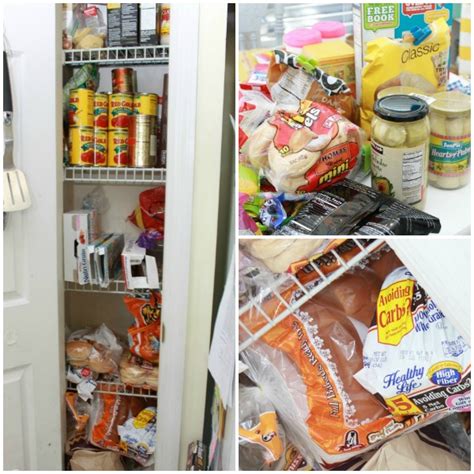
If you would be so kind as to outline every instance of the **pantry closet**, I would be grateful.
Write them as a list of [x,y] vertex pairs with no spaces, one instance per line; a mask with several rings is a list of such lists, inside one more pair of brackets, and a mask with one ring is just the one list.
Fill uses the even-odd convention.
[[[216,257],[216,238],[225,239],[228,228],[219,217],[219,185],[222,175],[228,181],[232,168],[232,143],[223,140],[222,117],[232,113],[224,103],[224,94],[233,93],[225,89],[224,78],[227,13],[227,5],[172,5],[170,46],[146,47],[145,57],[139,48],[122,49],[118,56],[107,53],[98,57],[84,49],[79,55],[62,50],[62,5],[7,6],[4,20],[12,81],[14,110],[15,162],[25,172],[33,199],[32,207],[25,212],[9,214],[4,233],[4,394],[4,468],[26,470],[64,470],[65,405],[64,392],[72,386],[65,379],[65,336],[71,331],[105,324],[125,340],[132,320],[123,303],[123,296],[128,293],[122,280],[112,282],[106,290],[96,285],[83,286],[63,280],[63,212],[82,208],[82,199],[99,184],[109,205],[100,217],[101,231],[125,233],[133,239],[139,233],[126,219],[137,205],[140,191],[166,185],[165,231],[162,264],[159,269],[162,292],[161,337],[158,393],[150,393],[158,406],[157,439],[154,468],[160,470],[184,469],[189,442],[202,439],[206,411],[207,361],[212,325],[214,299],[220,297],[215,288],[215,271],[226,266],[225,256]],[[100,78],[99,91],[111,91],[111,69],[120,65],[137,69],[138,91],[162,94],[164,74],[169,73],[167,168],[145,169],[124,169],[114,172],[91,168],[74,168],[63,165],[62,86],[75,68],[91,61],[99,64]],[[130,395],[149,396],[149,392],[114,386],[111,391]]]

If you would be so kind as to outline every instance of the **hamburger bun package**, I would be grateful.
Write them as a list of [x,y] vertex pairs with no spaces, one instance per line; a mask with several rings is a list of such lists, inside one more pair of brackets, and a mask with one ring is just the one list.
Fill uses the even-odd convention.
[[450,411],[470,411],[471,406],[470,399],[470,348],[468,344],[420,286],[410,272],[403,266],[396,269],[387,276],[377,298],[376,319],[370,328],[364,344],[364,367],[355,376],[360,383],[373,394],[383,399],[389,411],[396,416],[416,415]]
[[315,191],[325,188],[347,177],[353,176],[359,169],[361,164],[361,153],[364,137],[360,129],[329,106],[321,103],[302,100],[296,113],[285,110],[279,110],[271,117],[262,123],[249,137],[247,158],[256,169],[260,170],[277,191],[292,193],[303,193]]
[[448,62],[450,43],[450,36],[449,27],[445,19],[439,18],[426,27],[430,34],[419,43],[411,34],[405,35],[403,40],[381,37],[367,43],[362,74],[361,125],[367,134],[370,135],[370,126],[373,115],[373,107],[379,93],[385,89],[398,86],[414,88],[427,95],[445,90],[449,75]]

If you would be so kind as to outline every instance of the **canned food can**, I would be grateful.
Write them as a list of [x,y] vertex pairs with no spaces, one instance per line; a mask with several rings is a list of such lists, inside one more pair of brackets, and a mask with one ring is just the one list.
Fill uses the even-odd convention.
[[108,158],[107,163],[109,167],[127,167],[129,162],[128,139],[128,130],[124,129],[120,130],[109,130],[108,135]]
[[129,118],[133,112],[133,95],[129,94],[113,93],[109,97],[109,115],[108,126],[109,130],[123,129],[127,129],[129,124]]
[[146,168],[155,166],[156,162],[157,149],[156,130],[156,117],[149,115],[135,115],[130,118],[129,137],[129,163],[130,167]]
[[132,93],[134,93],[135,94],[138,89],[137,84],[137,71],[135,70],[133,70],[132,77]]
[[108,134],[106,130],[100,129],[94,129],[94,159],[93,166],[100,167],[104,167],[107,165],[108,155],[107,157],[108,139]]
[[94,129],[91,127],[70,127],[69,132],[69,164],[72,166],[91,166],[94,162]]
[[108,106],[109,98],[107,94],[103,93],[96,93],[94,96],[94,129],[102,129],[106,130],[108,126]]
[[135,89],[134,88],[134,70],[131,68],[117,68],[112,70],[112,87],[113,93],[133,93]]
[[139,93],[134,96],[134,100],[133,107],[135,115],[148,115],[157,116],[158,98],[157,94],[151,93]]
[[87,89],[74,89],[70,92],[68,108],[68,121],[70,127],[94,127],[94,91]]

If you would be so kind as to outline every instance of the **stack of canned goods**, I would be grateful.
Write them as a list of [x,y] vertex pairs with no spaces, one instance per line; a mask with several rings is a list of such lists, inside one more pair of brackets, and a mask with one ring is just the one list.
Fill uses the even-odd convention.
[[112,70],[112,81],[113,91],[109,93],[95,93],[91,90],[85,89],[76,89],[71,92],[69,104],[69,163],[73,166],[146,167],[155,167],[157,157],[157,127],[158,95],[150,93],[136,93],[136,78],[135,71],[130,68],[120,68]]

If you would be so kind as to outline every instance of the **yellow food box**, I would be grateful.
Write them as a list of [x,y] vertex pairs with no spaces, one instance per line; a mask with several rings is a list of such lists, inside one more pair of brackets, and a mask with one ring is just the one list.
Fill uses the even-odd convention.
[[318,67],[328,74],[339,78],[345,81],[347,85],[351,88],[353,94],[355,97],[355,62],[354,49],[343,40],[336,40],[305,46],[303,48],[302,55],[318,61]]

